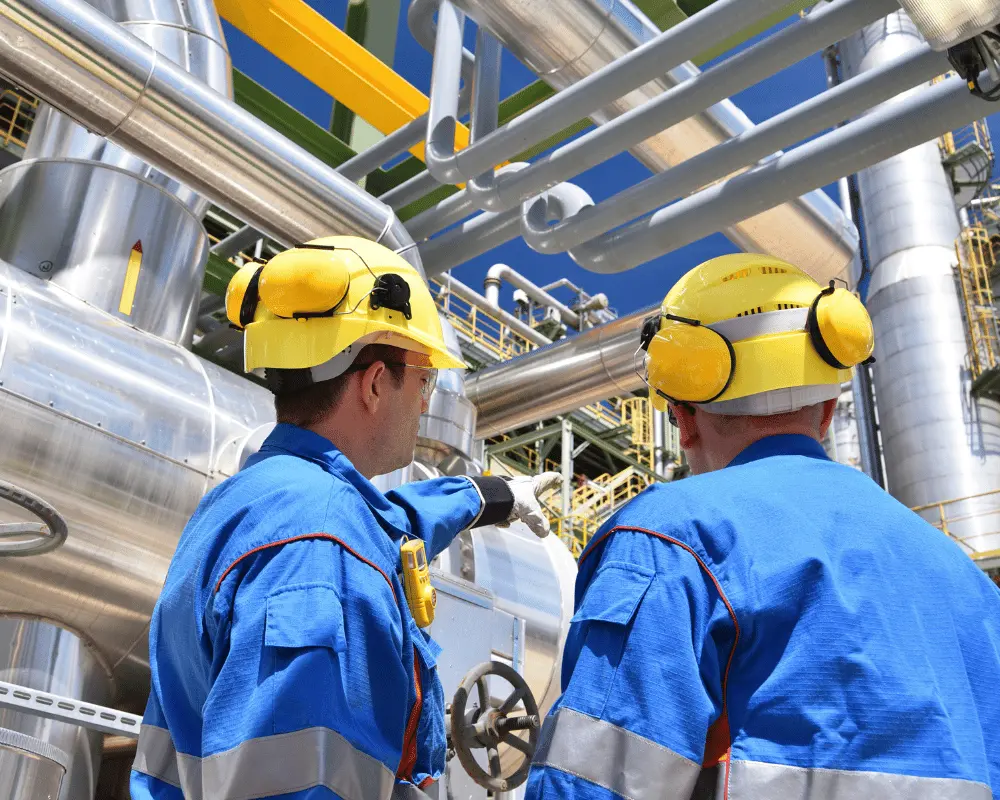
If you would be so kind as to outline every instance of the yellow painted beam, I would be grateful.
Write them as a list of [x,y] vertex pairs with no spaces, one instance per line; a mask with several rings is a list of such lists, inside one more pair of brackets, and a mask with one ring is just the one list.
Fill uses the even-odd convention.
[[[301,0],[216,0],[216,6],[221,16],[285,63],[339,101],[384,134],[391,133],[427,111],[429,102],[424,94],[333,24]],[[458,125],[456,133],[456,148],[467,147],[469,134],[465,125]],[[423,161],[423,143],[409,151]]]

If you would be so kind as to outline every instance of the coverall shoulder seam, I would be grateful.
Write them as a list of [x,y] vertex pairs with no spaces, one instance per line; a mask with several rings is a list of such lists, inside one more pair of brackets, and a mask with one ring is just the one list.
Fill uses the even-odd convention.
[[362,555],[339,538],[331,534],[317,532],[315,533],[304,534],[268,543],[255,547],[236,558],[223,572],[215,585],[213,593],[217,593],[225,579],[243,560],[257,553],[274,547],[278,547],[298,541],[320,539],[334,542],[355,558],[378,572],[384,579],[392,592],[394,599],[398,604],[398,598],[391,580],[384,570],[372,561]]
[[613,527],[592,543],[590,549],[581,555],[580,564],[595,550],[599,544],[617,531],[632,531],[655,537],[680,547],[694,557],[700,567],[711,580],[720,598],[726,607],[732,621],[735,633],[722,682],[722,709],[718,720],[710,727],[703,767],[715,766],[725,758],[728,784],[729,759],[725,757],[731,747],[731,739],[728,724],[728,683],[729,675],[739,642],[741,632],[736,613],[719,580],[694,548],[680,540],[660,532],[635,526],[621,525]]

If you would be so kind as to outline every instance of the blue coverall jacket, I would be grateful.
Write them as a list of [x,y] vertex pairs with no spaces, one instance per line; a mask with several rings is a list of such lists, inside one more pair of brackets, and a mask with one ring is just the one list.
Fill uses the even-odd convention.
[[546,721],[528,785],[527,800],[689,800],[988,800],[1000,796],[1000,591],[952,541],[886,494],[862,473],[828,460],[818,442],[802,436],[776,436],[754,443],[723,470],[648,489],[608,522],[581,555],[574,616],[563,659],[563,694]]
[[424,539],[429,559],[444,549],[458,532],[474,524],[484,508],[479,489],[469,478],[447,478],[410,484],[384,496],[324,437],[291,425],[279,425],[241,471],[207,494],[184,530],[152,618],[149,643],[152,686],[131,779],[132,800],[242,800],[266,796],[302,800],[386,800],[399,780],[418,785],[439,777],[445,761],[445,708],[435,665],[438,646],[414,624],[398,574],[400,540],[403,535]]

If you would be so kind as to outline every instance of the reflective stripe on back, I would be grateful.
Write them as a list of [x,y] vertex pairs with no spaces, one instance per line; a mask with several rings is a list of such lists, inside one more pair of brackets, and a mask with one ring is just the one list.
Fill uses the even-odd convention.
[[730,765],[728,794],[717,793],[718,800],[773,800],[876,800],[880,798],[895,800],[993,800],[991,789],[980,783],[958,779],[919,777],[878,772],[804,768],[750,761],[733,760]]
[[535,765],[552,767],[586,780],[629,800],[689,800],[701,770],[701,766],[665,747],[620,727],[567,708],[561,708],[545,724],[533,761]]
[[285,794],[322,785],[346,800],[389,800],[395,780],[391,770],[376,759],[354,748],[343,736],[328,728],[316,727],[290,733],[248,740],[233,749],[202,758],[177,753],[168,730],[143,724],[133,769],[181,788],[187,800],[239,800]]

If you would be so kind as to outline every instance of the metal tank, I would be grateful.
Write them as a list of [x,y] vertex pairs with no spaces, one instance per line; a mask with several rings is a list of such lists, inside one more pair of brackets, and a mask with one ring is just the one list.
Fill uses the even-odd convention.
[[[148,688],[147,624],[182,527],[204,493],[239,468],[274,423],[270,394],[259,386],[201,360],[183,348],[129,326],[67,294],[66,290],[0,263],[0,390],[4,435],[0,439],[0,477],[54,505],[70,529],[64,545],[46,554],[0,560],[0,680],[141,713]],[[575,563],[565,546],[554,537],[541,541],[517,524],[509,529],[486,528],[464,533],[438,561],[433,579],[443,600],[432,632],[445,648],[439,668],[449,697],[470,668],[490,658],[513,663],[525,676],[544,711],[558,696],[559,656],[571,613]],[[458,371],[444,374],[421,428],[419,459],[406,472],[376,480],[383,489],[407,480],[475,470],[474,412]],[[67,756],[69,771],[61,796],[67,800],[91,798],[101,738],[65,723],[46,721],[16,712],[1,712],[0,725]],[[0,775],[25,775],[26,765],[44,764],[24,746],[16,750],[0,741]],[[483,795],[462,773],[450,770],[454,797]],[[26,510],[4,502],[0,522],[32,520]],[[37,800],[41,778],[37,776],[19,793],[8,796]],[[60,648],[64,678],[51,667]],[[26,651],[17,640],[50,642]],[[505,765],[520,756],[505,752]]]
[[[911,507],[971,496],[1000,487],[1000,406],[994,401],[971,399],[966,333],[954,270],[959,221],[936,143],[930,142],[859,173],[859,187],[873,273],[867,299],[876,332],[874,383],[878,399],[888,487],[897,499]],[[841,45],[842,63],[848,77],[861,74],[921,45],[923,40],[910,19],[901,11],[859,32]],[[997,495],[953,505],[948,515],[957,519],[949,530],[977,551],[1000,548]],[[908,92],[890,102],[907,102]],[[927,519],[939,521],[936,510]]]

